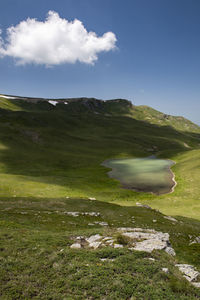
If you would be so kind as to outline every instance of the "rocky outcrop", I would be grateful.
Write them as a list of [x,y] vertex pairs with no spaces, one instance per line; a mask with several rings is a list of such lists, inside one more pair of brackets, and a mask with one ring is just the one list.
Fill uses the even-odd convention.
[[154,250],[164,250],[170,255],[174,256],[175,252],[170,243],[169,238],[169,234],[167,233],[158,232],[152,229],[133,228],[129,227],[117,228],[117,233],[121,235],[123,240],[123,238],[128,239],[128,241],[124,241],[123,243],[119,243],[119,239],[116,237],[116,233],[111,236],[102,236],[98,234],[91,236],[87,238],[81,237],[77,237],[75,243],[71,245],[71,248],[76,248],[78,250],[77,243],[81,244],[79,248],[89,248],[96,249],[102,247],[110,246],[114,248],[122,248],[127,247],[131,250],[148,252],[150,253]]
[[200,273],[194,269],[195,268],[191,265],[185,264],[176,264],[176,268],[177,266],[178,268],[181,272],[181,273],[185,274],[183,276],[196,287],[200,287],[200,281],[198,283],[197,279],[199,278],[199,281],[200,279]]
[[193,238],[195,239],[191,241],[190,244],[190,245],[195,244],[200,244],[200,236],[199,236],[195,238]]
[[169,239],[169,234],[167,233],[158,232],[152,229],[148,229],[134,228],[120,228],[117,230],[121,231],[123,236],[130,238],[133,242],[133,249],[138,251],[151,252],[154,250],[164,250],[169,254],[174,256],[175,255],[175,251],[174,250],[171,246]]
[[100,216],[100,213],[98,212],[64,212],[65,215],[76,217],[81,216],[87,216],[96,217]]

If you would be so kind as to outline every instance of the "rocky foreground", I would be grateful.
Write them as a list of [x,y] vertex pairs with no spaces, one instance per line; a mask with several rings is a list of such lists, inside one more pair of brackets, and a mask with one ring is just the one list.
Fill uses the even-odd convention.
[[[93,235],[89,237],[79,236],[75,237],[75,242],[69,247],[72,249],[79,249],[83,248],[88,249],[95,249],[105,247],[122,248],[127,247],[131,251],[142,251],[150,253],[154,250],[163,250],[170,255],[175,256],[176,254],[170,243],[170,237],[168,233],[159,232],[152,229],[148,229],[125,227],[117,228],[117,231],[110,236],[104,236],[99,234]],[[200,288],[200,281],[198,281],[200,274],[192,265],[184,264],[176,264],[175,266],[179,269],[185,278],[192,284],[196,287]],[[162,271],[166,273],[168,272],[168,268],[163,268]]]

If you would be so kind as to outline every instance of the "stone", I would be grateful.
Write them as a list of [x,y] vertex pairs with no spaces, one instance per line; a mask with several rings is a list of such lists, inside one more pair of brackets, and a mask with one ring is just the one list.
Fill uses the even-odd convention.
[[200,282],[192,282],[192,285],[198,288],[200,288]]
[[176,254],[173,248],[169,246],[165,248],[165,252],[172,256],[175,256]]
[[89,247],[95,249],[99,248],[99,247],[101,244],[101,242],[91,242],[90,244],[89,242]]
[[162,241],[157,239],[151,239],[149,240],[145,240],[141,242],[137,242],[135,248],[134,246],[134,250],[147,252],[151,253],[154,250],[161,250],[165,248],[166,248],[167,244],[166,241]]
[[101,226],[108,226],[108,223],[106,222],[100,222],[96,221],[95,224],[97,224]]
[[66,211],[63,213],[69,216],[77,217],[81,215],[84,216],[89,216],[96,217],[100,216],[100,213],[98,212],[66,212]]
[[84,236],[78,236],[77,235],[76,240],[80,240],[84,239]]
[[170,221],[174,222],[178,222],[176,219],[170,216],[165,216],[162,218],[164,218]]
[[119,244],[114,244],[114,248],[123,248],[123,245]]
[[89,244],[95,242],[99,241],[102,237],[101,235],[97,234],[95,235],[93,235],[88,238],[86,238],[86,240]]
[[108,261],[112,262],[116,259],[104,258],[99,259],[103,262]]
[[192,265],[184,264],[178,264],[174,265],[177,266],[182,273],[183,273],[185,278],[189,281],[190,281],[190,282],[195,280],[200,274],[198,271],[196,271]]
[[78,217],[80,213],[78,212],[65,212],[64,214],[75,217]]
[[175,251],[174,250],[170,245],[169,239],[169,235],[168,233],[158,232],[153,229],[132,228],[130,227],[122,227],[117,229],[120,231],[122,235],[127,237],[132,240],[133,240],[132,246],[134,246],[133,250],[150,252],[155,249],[162,250],[166,250],[167,253],[171,255],[175,255]]
[[101,240],[104,241],[112,240],[112,237],[105,237]]
[[200,244],[200,236],[196,237],[192,242],[191,241],[189,245],[196,244]]
[[112,246],[114,243],[114,239],[111,238],[111,239],[104,241],[104,243],[110,246]]
[[154,240],[158,240],[167,242],[169,239],[169,234],[167,233],[158,232],[156,233],[140,232],[124,232],[126,233],[122,233],[122,235],[130,238],[131,239],[143,239],[148,240],[146,239],[151,240],[151,239]]
[[85,212],[81,213],[81,215],[85,215],[97,217],[101,215],[100,214],[99,212]]
[[141,204],[140,202],[136,202],[136,206],[145,208],[153,210],[152,209],[150,206],[145,204]]
[[158,232],[153,229],[145,229],[141,228],[125,227],[121,227],[116,229],[121,232],[122,232],[126,231],[124,232],[143,232],[152,233],[156,233]]
[[162,268],[162,271],[165,273],[169,273],[169,272],[168,268]]
[[71,245],[70,248],[73,249],[80,249],[81,247],[82,246],[78,243],[75,243]]

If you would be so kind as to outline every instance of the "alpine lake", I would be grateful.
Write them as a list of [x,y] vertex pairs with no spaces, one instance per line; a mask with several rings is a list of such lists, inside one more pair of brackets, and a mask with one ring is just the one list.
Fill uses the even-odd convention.
[[145,158],[138,158],[116,159],[112,159],[104,161],[102,165],[108,168],[111,168],[112,170],[108,172],[109,177],[119,180],[123,188],[130,189],[135,191],[151,193],[159,195],[168,193],[173,192],[176,183],[174,179],[174,175],[170,168],[174,163],[173,161],[165,159],[158,159],[153,156]]

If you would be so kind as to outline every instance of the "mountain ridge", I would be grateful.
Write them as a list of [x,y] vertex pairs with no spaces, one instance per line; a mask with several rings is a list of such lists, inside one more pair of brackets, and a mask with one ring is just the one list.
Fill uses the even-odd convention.
[[[86,112],[90,112],[98,114],[107,114],[107,116],[116,115],[125,115],[133,118],[137,120],[142,120],[149,123],[162,126],[171,126],[178,130],[183,131],[189,132],[200,133],[200,126],[185,118],[181,116],[174,116],[167,114],[161,112],[155,109],[145,105],[141,105],[137,106],[133,104],[130,100],[124,99],[117,99],[103,100],[95,98],[82,97],[76,98],[47,98],[25,97],[12,95],[8,95],[0,94],[0,108],[6,109],[6,105],[11,110],[30,110],[28,109],[37,110],[44,110],[55,109],[63,110],[69,112],[75,113]],[[26,104],[36,104],[36,107],[31,107]]]

